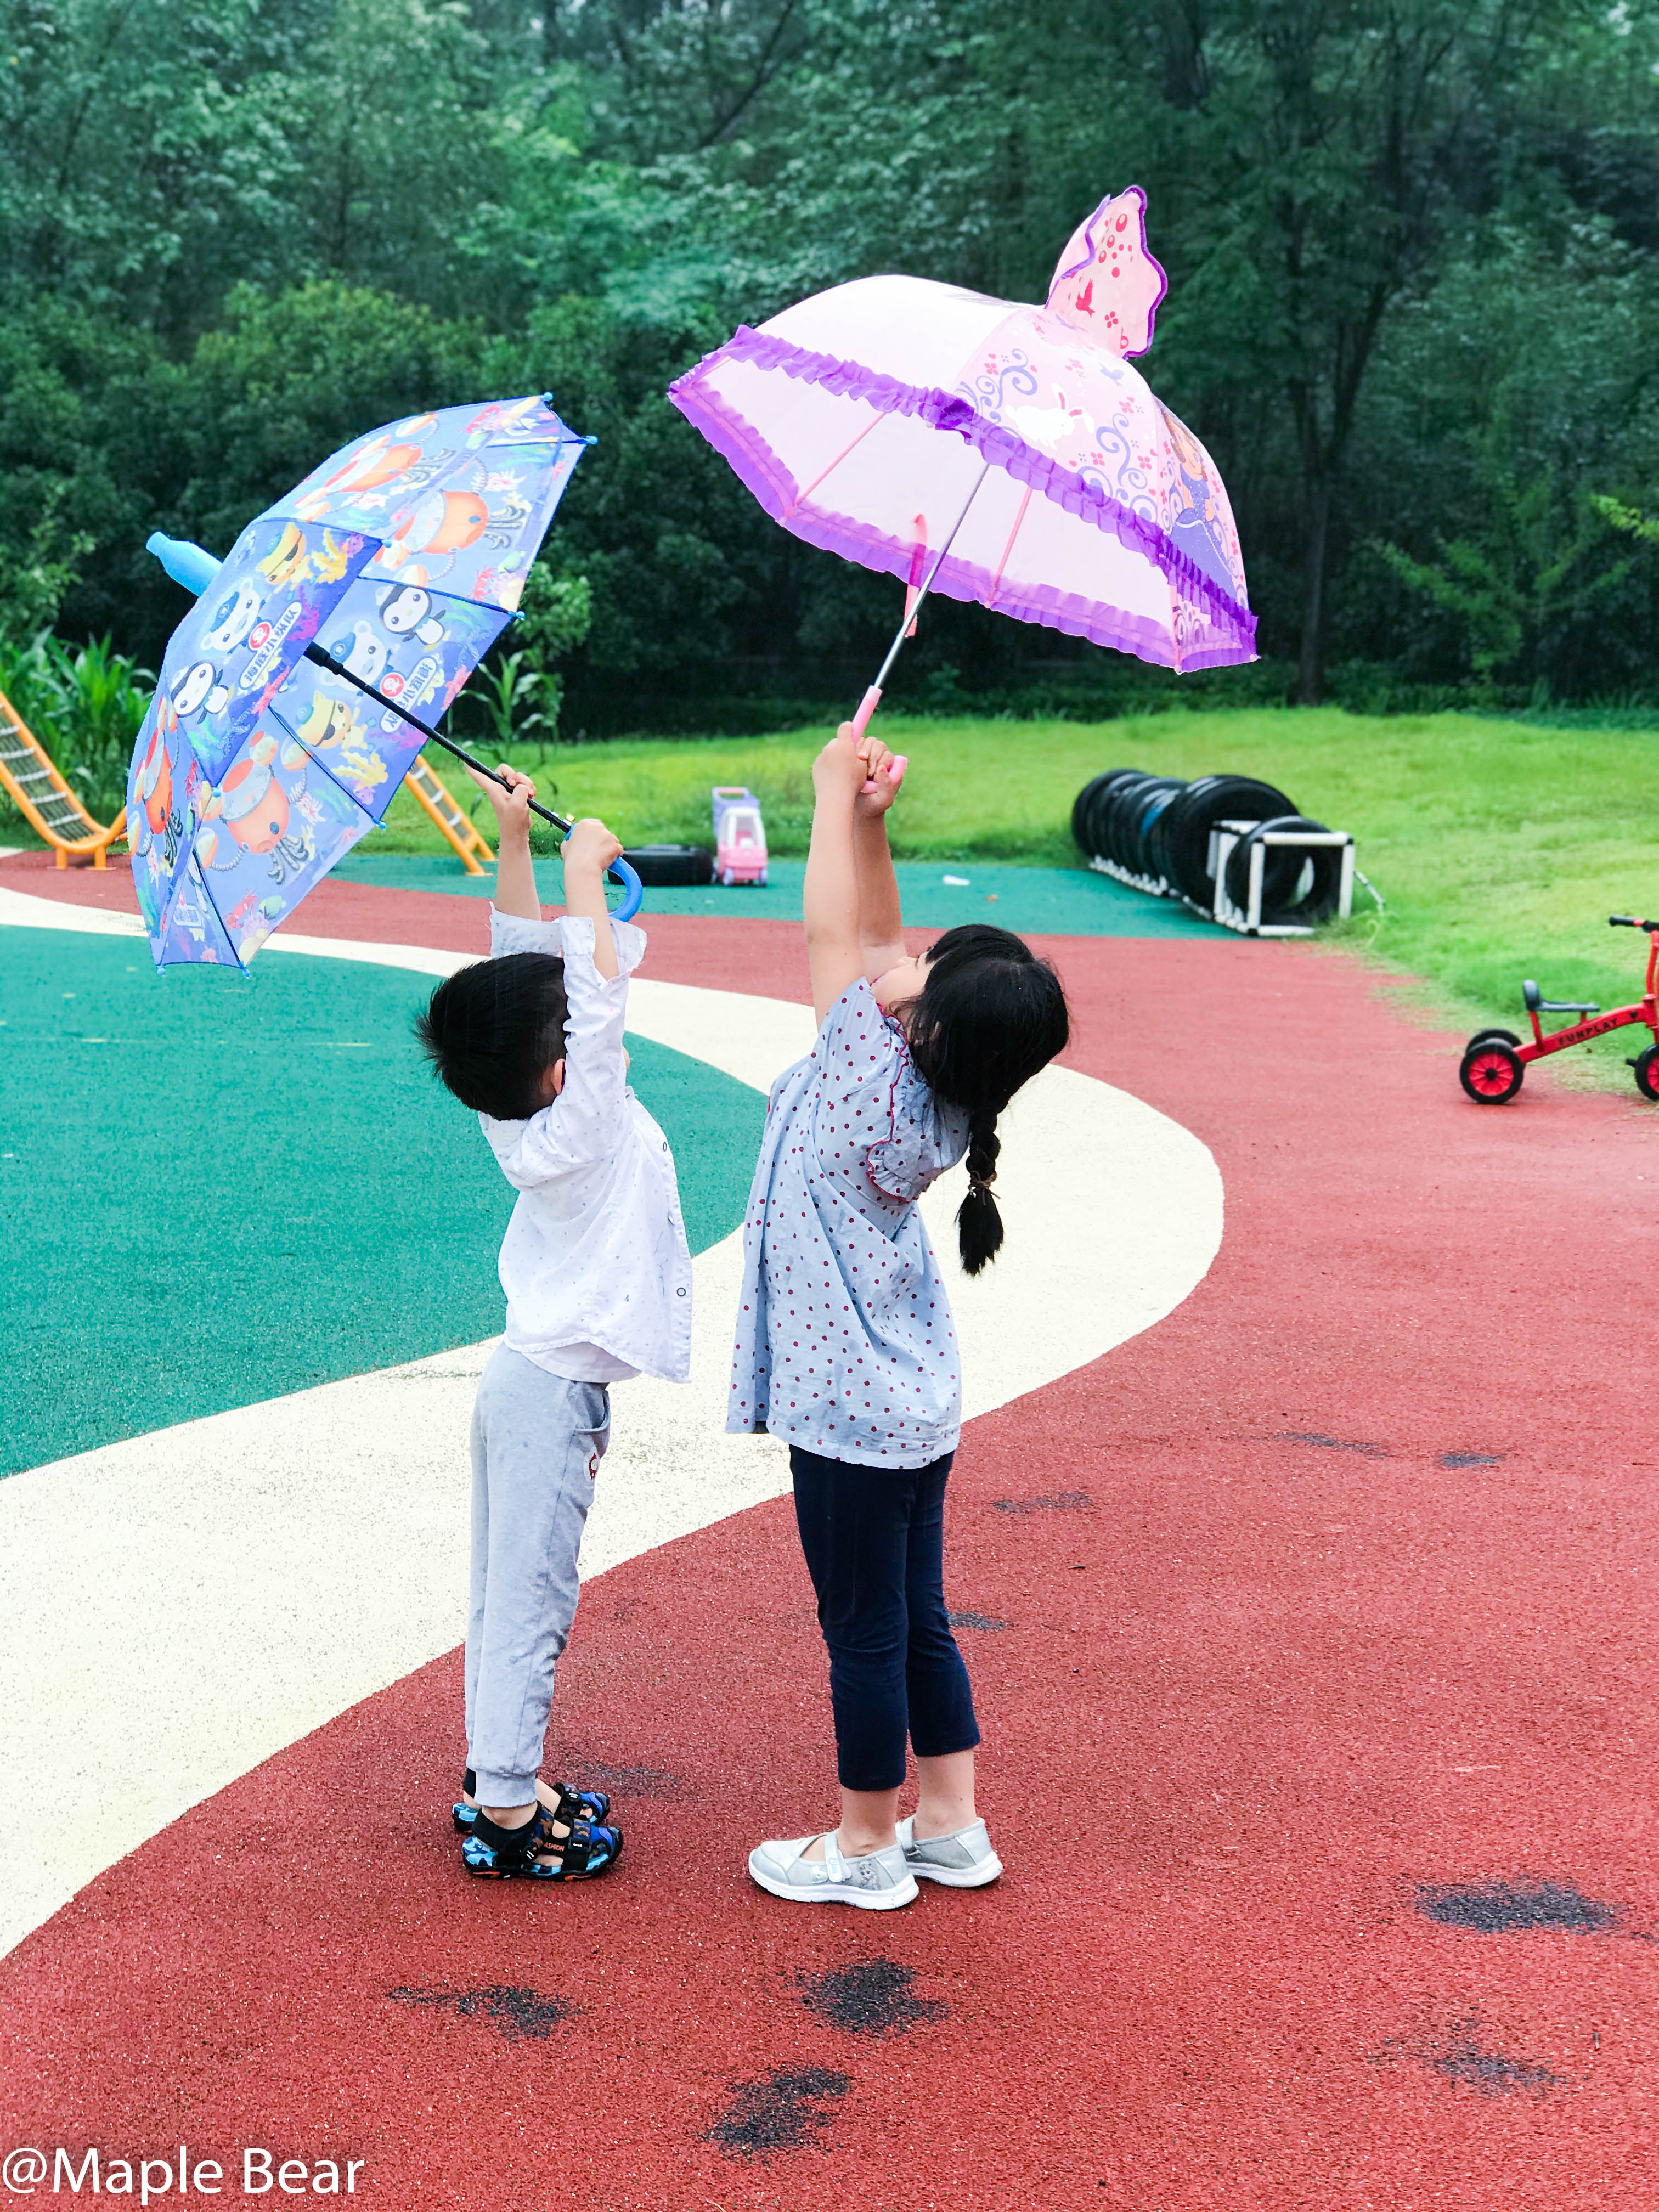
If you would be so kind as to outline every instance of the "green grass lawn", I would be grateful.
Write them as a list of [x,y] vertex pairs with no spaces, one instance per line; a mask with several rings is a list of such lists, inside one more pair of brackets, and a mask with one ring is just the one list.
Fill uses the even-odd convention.
[[[1463,715],[1359,719],[1335,710],[1243,711],[1124,718],[1104,725],[890,718],[885,733],[913,762],[893,830],[900,857],[1079,866],[1068,827],[1072,799],[1091,775],[1120,765],[1186,775],[1228,770],[1259,775],[1285,790],[1303,811],[1357,836],[1359,865],[1388,901],[1380,916],[1361,892],[1355,920],[1328,934],[1383,969],[1422,978],[1422,1006],[1454,1027],[1497,1020],[1523,1032],[1519,982],[1534,975],[1549,996],[1621,1004],[1638,995],[1645,942],[1606,927],[1608,912],[1659,909],[1659,734],[1637,731],[1553,728]],[[600,814],[629,842],[708,840],[710,785],[745,782],[761,796],[772,851],[782,857],[805,853],[811,811],[810,761],[823,733],[803,732],[752,739],[637,740],[520,750],[514,756],[563,811]],[[362,852],[442,850],[439,838],[405,792]],[[1627,1030],[1555,1063],[1569,1077],[1626,1085]],[[477,819],[488,828],[488,803],[477,796]]]

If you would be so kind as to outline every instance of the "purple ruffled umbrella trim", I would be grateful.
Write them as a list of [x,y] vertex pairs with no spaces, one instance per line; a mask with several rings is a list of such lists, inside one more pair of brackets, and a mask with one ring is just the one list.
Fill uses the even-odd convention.
[[822,386],[833,394],[866,400],[884,414],[915,416],[939,429],[955,431],[987,459],[1081,520],[1114,532],[1123,544],[1148,560],[1201,610],[1226,641],[1198,645],[1176,658],[1170,632],[1157,623],[1048,586],[1018,586],[972,562],[948,556],[932,588],[1132,654],[1150,663],[1194,671],[1254,659],[1256,617],[1212,580],[1161,529],[1002,427],[987,422],[963,397],[915,386],[741,326],[732,339],[670,386],[669,398],[722,455],[769,514],[806,542],[908,580],[915,547],[852,517],[801,508],[794,476],[750,422],[704,381],[710,368],[730,357]]

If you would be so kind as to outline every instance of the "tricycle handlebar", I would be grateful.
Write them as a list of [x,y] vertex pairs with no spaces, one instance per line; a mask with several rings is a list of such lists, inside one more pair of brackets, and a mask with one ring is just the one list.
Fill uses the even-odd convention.
[[1617,927],[1628,927],[1649,933],[1659,933],[1659,920],[1639,919],[1630,915],[1613,915],[1608,917],[1609,926]]

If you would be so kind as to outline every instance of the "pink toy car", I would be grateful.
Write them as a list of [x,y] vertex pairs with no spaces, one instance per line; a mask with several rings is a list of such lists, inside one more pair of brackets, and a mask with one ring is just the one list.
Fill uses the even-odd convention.
[[717,882],[726,887],[740,884],[767,885],[769,857],[758,799],[744,787],[714,787],[712,794],[716,849],[714,872]]

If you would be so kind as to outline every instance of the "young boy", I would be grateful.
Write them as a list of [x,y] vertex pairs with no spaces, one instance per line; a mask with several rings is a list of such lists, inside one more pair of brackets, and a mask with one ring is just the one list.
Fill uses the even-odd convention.
[[629,1090],[623,1033],[628,976],[645,952],[644,933],[607,916],[604,873],[622,847],[599,820],[577,822],[563,847],[566,917],[542,920],[527,836],[532,781],[503,765],[505,788],[478,778],[496,811],[500,845],[489,957],[440,984],[416,1029],[445,1085],[478,1117],[503,1173],[519,1194],[498,1263],[507,1300],[506,1334],[482,1375],[471,1436],[473,1468],[471,1595],[465,1667],[467,1773],[454,1816],[468,1872],[489,1878],[592,1879],[614,1866],[623,1843],[605,1796],[538,1780],[556,1673],[578,1602],[577,1559],[599,1463],[609,1443],[609,1386],[641,1372],[683,1382],[690,1373],[690,1266],[671,1152],[661,1130]]

